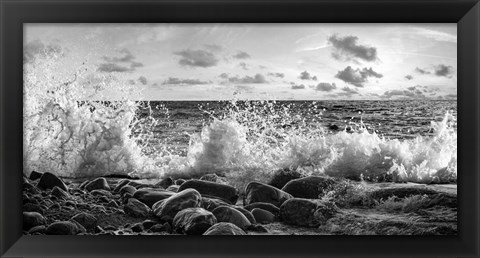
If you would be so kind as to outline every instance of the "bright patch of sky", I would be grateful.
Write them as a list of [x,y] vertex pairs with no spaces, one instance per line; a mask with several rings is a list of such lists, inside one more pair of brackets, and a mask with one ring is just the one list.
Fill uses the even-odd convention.
[[24,57],[25,63],[40,52],[62,50],[65,56],[71,56],[72,60],[84,60],[96,68],[95,73],[122,77],[135,84],[144,100],[205,100],[232,99],[234,95],[250,99],[289,99],[306,100],[345,99],[385,99],[412,98],[455,99],[457,90],[457,24],[35,24],[25,25],[25,44]]

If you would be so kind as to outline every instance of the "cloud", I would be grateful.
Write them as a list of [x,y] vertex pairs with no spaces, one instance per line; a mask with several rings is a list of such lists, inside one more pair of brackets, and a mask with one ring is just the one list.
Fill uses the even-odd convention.
[[249,76],[239,77],[238,75],[234,77],[229,77],[228,74],[223,73],[219,76],[222,77],[220,78],[227,79],[229,83],[244,84],[257,84],[268,83],[264,75],[256,73],[253,77]]
[[253,92],[253,87],[244,85],[236,85],[235,88],[235,93],[241,93],[245,92],[249,93]]
[[283,73],[268,73],[267,75],[274,77],[280,78],[284,78],[285,74]]
[[174,77],[169,77],[167,80],[162,83],[162,85],[201,85],[211,83],[207,81],[202,81],[198,79],[181,79]]
[[241,62],[240,64],[239,62],[239,66],[244,70],[248,70],[247,65],[245,62]]
[[144,76],[140,76],[138,79],[138,80],[141,84],[146,85],[148,82],[146,77]]
[[249,54],[243,51],[239,51],[237,54],[233,55],[234,58],[239,59],[246,59],[252,57]]
[[430,72],[425,69],[422,69],[418,67],[416,67],[415,69],[415,73],[416,72],[420,74],[430,74]]
[[335,59],[340,60],[351,60],[360,59],[366,61],[376,61],[378,58],[377,53],[377,49],[374,47],[370,47],[362,45],[357,44],[358,38],[359,37],[353,36],[338,37],[337,35],[333,35],[328,38],[328,42],[330,42],[333,46],[335,52],[331,54]]
[[291,89],[297,90],[298,89],[304,89],[307,87],[303,84],[298,85],[292,82],[291,85]]
[[217,65],[218,61],[219,61],[216,56],[212,53],[208,51],[202,50],[194,50],[188,49],[182,51],[176,52],[173,54],[180,56],[181,58],[178,62],[181,66],[198,67],[204,67],[202,68],[211,67]]
[[215,44],[206,44],[204,45],[205,49],[206,49],[213,52],[219,52],[223,50],[223,47]]
[[441,64],[434,67],[434,71],[435,75],[444,77],[448,77],[449,78],[453,76],[454,70],[452,66],[448,66],[443,64]]
[[107,63],[102,63],[98,66],[97,70],[101,72],[130,72],[134,71],[139,67],[143,67],[142,63],[135,61],[135,57],[130,50],[124,48],[124,49],[117,51],[123,55],[113,57],[103,56],[102,59]]
[[60,45],[54,44],[48,44],[46,45],[39,40],[37,40],[30,42],[26,43],[23,49],[23,64],[32,62],[38,57],[44,58],[55,55],[64,55],[64,50]]
[[320,91],[329,92],[335,89],[336,89],[336,85],[335,83],[329,84],[331,83],[322,82],[320,83],[316,86],[315,90]]
[[391,97],[400,98],[416,98],[414,99],[422,98],[420,99],[426,98],[422,91],[419,90],[414,87],[409,87],[408,90],[394,90],[383,92],[385,93],[379,97],[384,98],[393,98]]
[[408,80],[412,80],[414,77],[411,75],[407,75],[404,77]]
[[309,72],[305,71],[301,73],[299,77],[302,80],[312,80],[316,81],[317,79],[317,77],[316,76],[312,76]]
[[372,68],[354,69],[350,66],[348,66],[343,70],[338,72],[335,76],[336,78],[340,79],[345,82],[353,85],[357,87],[363,87],[365,82],[367,82],[369,77],[380,78],[384,77],[383,76],[382,74],[375,72]]

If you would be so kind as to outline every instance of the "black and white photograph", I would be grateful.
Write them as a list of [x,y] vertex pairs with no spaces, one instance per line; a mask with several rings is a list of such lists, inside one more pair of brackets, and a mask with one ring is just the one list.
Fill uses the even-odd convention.
[[203,235],[457,235],[457,23],[157,23],[153,24],[127,23],[25,23],[23,29],[23,235]]

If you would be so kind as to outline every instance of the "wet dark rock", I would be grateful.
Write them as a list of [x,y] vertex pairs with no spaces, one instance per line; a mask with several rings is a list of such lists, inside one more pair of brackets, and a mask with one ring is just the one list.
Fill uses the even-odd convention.
[[249,205],[250,204],[258,202],[263,202],[270,203],[278,207],[284,202],[289,199],[294,198],[291,195],[275,187],[265,184],[257,182],[250,182],[246,187],[246,193],[245,204]]
[[325,223],[332,215],[331,210],[327,207],[319,202],[315,200],[296,198],[288,200],[280,206],[280,213],[282,221],[288,224],[300,226],[311,227],[316,227],[320,225]]
[[175,185],[180,185],[182,184],[187,180],[183,179],[178,179],[176,180],[175,181]]
[[334,124],[332,124],[328,126],[329,129],[335,131],[339,130],[339,129],[338,125]]
[[275,172],[274,176],[272,178],[268,184],[277,188],[280,189],[286,185],[289,181],[303,177],[301,173],[295,170],[294,170],[286,168],[285,169],[281,169]]
[[177,233],[183,233],[189,235],[201,235],[209,228],[217,222],[216,217],[210,212],[202,208],[188,208],[178,212],[175,216],[173,220],[173,226]]
[[79,189],[83,190],[84,188],[85,190],[85,186],[89,183],[91,182],[88,180],[83,181],[79,186]]
[[122,187],[121,188],[119,191],[120,196],[124,196],[126,193],[130,193],[133,197],[133,194],[138,190],[134,187],[129,185],[126,185]]
[[40,213],[36,212],[23,212],[23,228],[24,230],[28,230],[34,227],[46,224],[46,220],[45,219]]
[[207,230],[203,235],[246,235],[245,231],[235,225],[231,223],[225,222],[221,222],[214,225]]
[[127,179],[123,179],[119,181],[115,187],[112,192],[115,193],[119,193],[120,189],[124,186],[131,182],[131,181]]
[[52,191],[51,194],[56,197],[60,199],[67,199],[69,198],[69,194],[65,191],[56,186],[55,186]]
[[207,210],[209,211],[213,211],[216,208],[220,206],[229,206],[230,204],[222,200],[216,199],[214,198],[202,197],[202,207]]
[[182,191],[173,195],[166,199],[162,200],[158,202],[153,205],[154,214],[162,220],[171,222],[174,218],[177,213],[182,210],[188,208],[194,208],[201,207],[202,203],[202,198],[199,192],[194,189],[186,189]]
[[312,199],[320,198],[325,195],[328,191],[332,190],[333,186],[337,183],[335,180],[329,177],[312,176],[296,179],[289,182],[281,189],[288,193],[297,198],[301,198]]
[[150,220],[146,220],[142,222],[143,227],[145,230],[149,229],[153,226],[157,224],[157,222]]
[[41,225],[33,227],[27,232],[30,234],[44,234],[46,230],[46,226],[44,225]]
[[237,190],[233,187],[228,185],[211,182],[199,180],[192,179],[185,182],[179,187],[179,191],[183,191],[185,189],[191,188],[197,190],[203,196],[208,197],[212,197],[223,200],[232,204],[235,204],[238,199],[238,194]]
[[132,231],[137,233],[140,232],[144,231],[144,228],[142,223],[137,223],[135,224],[131,227],[131,229]]
[[44,174],[39,172],[33,171],[32,171],[29,177],[29,179],[33,181],[38,179],[42,177],[41,176]]
[[168,191],[174,192],[178,192],[180,186],[176,185],[172,185],[167,188],[165,189]]
[[59,178],[55,175],[51,173],[47,172],[45,172],[41,177],[37,185],[40,189],[46,190],[47,189],[52,189],[56,186],[63,190],[68,192],[68,188],[64,182]]
[[170,177],[166,177],[168,178],[165,178],[161,180],[154,185],[154,187],[160,187],[164,189],[165,189],[174,184],[174,182],[172,178]]
[[133,195],[133,198],[135,198],[142,202],[148,206],[151,207],[157,202],[168,198],[174,195],[176,193],[168,191],[157,189],[142,189],[135,191]]
[[46,230],[45,233],[48,235],[75,235],[80,232],[79,231],[76,224],[70,221],[58,221],[60,222],[55,222],[49,225]]
[[205,181],[207,181],[217,183],[225,184],[227,183],[227,179],[225,177],[221,177],[215,174],[206,174],[201,177],[200,180]]
[[97,226],[97,219],[94,215],[87,213],[84,212],[77,214],[70,219],[77,222],[88,230],[92,230],[96,228]]
[[258,202],[256,203],[254,203],[244,206],[245,209],[251,211],[255,208],[259,208],[270,212],[276,216],[279,216],[280,212],[280,209],[276,206],[270,203],[266,203]]
[[76,225],[77,229],[77,234],[84,233],[88,232],[87,231],[84,226],[82,226],[79,222],[75,221],[70,220],[72,221],[70,222],[72,222]]
[[172,229],[169,223],[165,222],[164,224],[157,224],[152,226],[149,230],[152,232],[158,233],[163,232],[172,232]]
[[90,193],[91,195],[96,196],[104,196],[112,198],[111,197],[113,196],[112,193],[106,190],[102,190],[98,189],[96,190],[92,190]]
[[27,203],[23,205],[23,211],[28,212],[37,212],[43,215],[45,214],[45,210],[41,208],[41,206],[37,204],[29,203]]
[[267,224],[271,223],[275,221],[275,215],[272,213],[268,211],[258,208],[254,208],[252,211],[252,213],[255,219],[258,223]]
[[151,212],[151,209],[146,205],[138,200],[134,198],[130,198],[127,203],[124,207],[124,212],[129,215],[133,217],[139,217],[143,218],[149,216]]
[[239,211],[231,207],[225,206],[221,206],[212,211],[214,212],[213,213],[217,219],[218,222],[227,222],[232,223],[239,227],[240,228],[244,229],[249,226],[251,225],[250,221]]
[[84,186],[87,191],[100,190],[105,190],[110,191],[110,188],[106,179],[102,177],[100,177],[93,180]]
[[239,211],[248,219],[251,224],[253,224],[257,223],[255,219],[255,218],[251,212],[247,210],[242,207],[236,206],[230,206],[230,207],[235,209]]
[[256,224],[257,225],[252,225],[247,228],[247,230],[260,233],[267,233],[269,232],[264,226]]
[[122,197],[122,203],[125,204],[127,203],[130,198],[133,198],[133,194],[129,193],[125,193]]

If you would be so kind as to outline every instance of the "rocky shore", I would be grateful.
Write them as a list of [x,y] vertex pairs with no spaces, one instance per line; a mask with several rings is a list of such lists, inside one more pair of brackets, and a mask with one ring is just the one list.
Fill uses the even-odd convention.
[[61,179],[51,173],[32,172],[28,177],[23,177],[23,223],[24,235],[165,235],[176,234],[199,235],[255,235],[259,234],[274,235],[327,235],[334,234],[373,235],[457,235],[457,202],[456,185],[429,185],[406,183],[368,183],[322,176],[304,176],[294,171],[280,169],[269,183],[251,182],[243,189],[237,189],[229,184],[227,178],[210,173],[197,179],[180,179],[164,178],[160,180],[142,180],[102,177],[86,180]]

